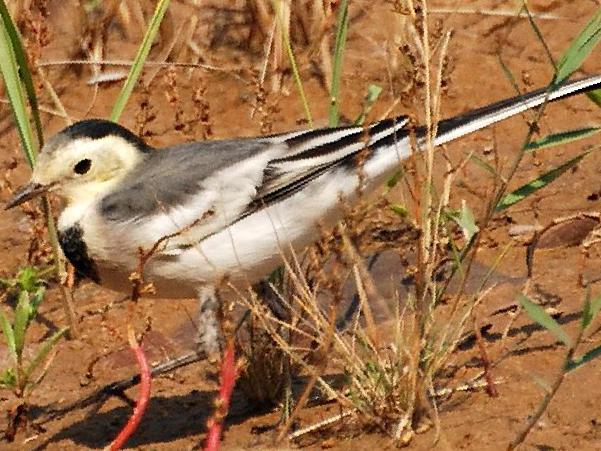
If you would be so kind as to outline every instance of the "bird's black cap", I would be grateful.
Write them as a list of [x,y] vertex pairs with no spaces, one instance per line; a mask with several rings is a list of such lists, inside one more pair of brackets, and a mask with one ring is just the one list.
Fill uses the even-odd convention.
[[142,151],[148,151],[152,148],[145,143],[142,139],[126,128],[114,122],[103,119],[86,119],[75,123],[62,130],[60,134],[70,139],[86,138],[95,139],[99,139],[108,136],[118,136],[137,147]]

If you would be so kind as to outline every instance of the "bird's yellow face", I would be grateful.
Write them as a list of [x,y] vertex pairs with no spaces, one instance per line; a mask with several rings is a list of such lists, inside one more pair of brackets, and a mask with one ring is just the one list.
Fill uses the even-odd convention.
[[144,157],[139,149],[121,137],[110,135],[96,139],[86,137],[69,140],[59,134],[48,142],[39,154],[29,183],[18,190],[8,204],[7,208],[13,207],[41,194],[48,192],[55,192],[66,199],[68,204],[74,201],[85,202],[100,195],[105,194],[127,174]]

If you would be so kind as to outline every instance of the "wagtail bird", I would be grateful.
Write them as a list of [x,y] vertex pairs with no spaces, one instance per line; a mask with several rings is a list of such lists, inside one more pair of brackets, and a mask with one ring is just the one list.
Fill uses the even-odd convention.
[[[372,191],[399,169],[400,163],[412,154],[412,135],[419,149],[426,142],[427,128],[410,126],[408,117],[398,117],[369,125],[295,131],[272,136],[184,143],[160,149],[153,148],[129,130],[113,122],[96,119],[80,121],[62,130],[45,144],[39,155],[29,183],[17,190],[5,208],[11,208],[43,193],[56,193],[67,201],[57,223],[62,249],[79,274],[113,290],[131,292],[130,274],[139,266],[139,249],[156,249],[144,267],[144,279],[154,285],[155,296],[170,298],[192,297],[209,292],[223,280],[235,285],[255,283],[270,273],[290,249],[301,250],[319,237],[318,224],[332,226],[343,214],[341,198],[352,200],[360,185],[363,192]],[[441,145],[547,102],[601,87],[601,76],[593,76],[498,102],[439,122],[433,144]]]

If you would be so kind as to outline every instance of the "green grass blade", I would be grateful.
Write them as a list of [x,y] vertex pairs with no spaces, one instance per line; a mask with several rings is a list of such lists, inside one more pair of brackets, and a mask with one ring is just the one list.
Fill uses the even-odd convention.
[[488,172],[497,178],[501,178],[501,176],[495,169],[495,168],[485,161],[480,157],[477,155],[473,154],[469,156],[469,159],[478,166],[484,170]]
[[[305,116],[310,127],[313,127],[312,115],[308,103],[298,68],[294,55],[288,33],[283,32],[282,36],[287,54],[291,67],[296,86],[305,112]],[[281,29],[285,31],[285,28],[280,5],[280,0],[272,0],[272,4],[276,15],[276,19]]]
[[462,228],[466,239],[466,241],[470,241],[480,230],[477,224],[473,213],[465,201],[466,200],[462,200],[462,206],[459,215],[456,219],[457,224]]
[[24,374],[24,380],[28,381],[32,374],[39,365],[45,359],[48,354],[54,347],[60,338],[67,332],[68,328],[64,327],[59,330],[44,342],[38,350],[36,354],[26,368]]
[[1,328],[6,341],[9,352],[16,363],[17,357],[14,333],[13,329],[7,318],[1,310],[0,312],[0,328]]
[[449,238],[449,242],[451,250],[451,255],[453,263],[454,268],[459,274],[461,278],[460,280],[464,280],[465,276],[465,271],[464,267],[462,263],[462,256],[459,247],[454,238],[450,236]]
[[12,389],[16,387],[17,383],[17,378],[15,372],[13,368],[8,368],[1,372],[0,373],[0,387]]
[[383,89],[379,85],[373,84],[369,84],[368,88],[362,111],[358,117],[354,120],[354,125],[362,125],[367,117],[373,106],[379,97]]
[[540,139],[528,143],[525,147],[525,152],[530,152],[560,145],[595,135],[601,131],[601,127],[587,127],[583,128],[571,130],[549,135]]
[[496,206],[496,212],[501,211],[523,200],[537,191],[545,187],[565,172],[581,161],[581,160],[591,152],[584,152],[576,157],[549,171],[545,173],[503,197]]
[[593,320],[597,315],[601,309],[601,295],[594,298],[591,302],[591,314]]
[[145,34],[142,42],[134,59],[127,78],[116,101],[110,116],[111,121],[118,121],[133,90],[139,78],[157,33],[165,13],[169,5],[169,0],[159,0],[156,7]]
[[502,58],[500,54],[498,56],[498,61],[505,76],[513,88],[516,93],[516,94],[521,95],[519,84],[516,79],[511,70],[507,65]]
[[550,393],[552,392],[552,388],[550,384],[543,378],[535,374],[529,374],[533,381],[546,393]]
[[338,100],[344,53],[348,28],[348,0],[342,0],[339,6],[336,35],[334,49],[334,60],[332,72],[332,83],[330,95],[329,118],[329,127],[337,127],[339,123],[339,102]]
[[388,189],[390,189],[394,188],[396,186],[403,176],[403,172],[400,170],[398,170],[387,180],[386,185]]
[[3,19],[0,28],[0,68],[17,127],[17,128],[28,163],[32,168],[35,161],[36,152],[27,109],[26,105],[24,89],[19,76],[19,69],[8,30]]
[[586,294],[582,311],[581,316],[581,330],[585,330],[588,325],[589,325],[593,318],[592,313],[590,294],[590,287],[587,287]]
[[20,289],[31,293],[35,292],[42,284],[40,280],[39,273],[38,269],[31,266],[27,266],[19,270],[16,277],[16,281]]
[[553,83],[558,84],[562,82],[572,74],[576,70],[580,67],[585,58],[590,54],[601,38],[601,8],[599,8],[595,14],[583,29],[560,59],[557,65],[557,68]]
[[586,329],[597,315],[601,309],[601,295],[591,300],[589,294],[587,293],[582,313],[581,324],[581,329]]
[[586,94],[592,102],[593,101],[597,106],[601,107],[601,89],[597,89],[597,90],[587,92]]
[[43,147],[43,133],[37,97],[33,81],[20,35],[9,13],[4,0],[0,0],[0,14],[7,32],[10,37],[16,61],[20,70],[20,74],[31,109],[31,115],[34,122],[37,139],[38,148]]
[[533,320],[553,334],[557,339],[563,342],[566,346],[571,347],[571,339],[556,321],[540,306],[532,301],[522,294],[520,294],[517,299],[531,318]]
[[390,210],[396,214],[399,217],[403,219],[407,217],[408,216],[408,212],[407,208],[403,205],[395,203],[389,205]]
[[47,289],[43,286],[39,286],[37,290],[30,294],[30,308],[29,321],[32,321],[37,315],[39,307],[44,298]]
[[566,367],[566,370],[571,371],[596,358],[601,356],[601,345],[596,347],[584,354],[584,355],[569,362]]
[[25,291],[20,291],[17,305],[15,309],[14,328],[13,326],[15,344],[15,348],[17,356],[21,356],[25,342],[25,337],[27,329],[31,316],[31,309],[29,299],[29,294]]
[[447,212],[448,216],[455,222],[459,225],[466,241],[469,242],[473,237],[479,230],[478,226],[476,224],[475,219],[473,214],[467,205],[465,201],[462,201],[462,205],[460,210]]
[[541,31],[535,21],[525,0],[522,5],[522,9],[526,12],[529,22],[539,41],[543,47],[545,51],[545,53],[553,67],[556,68],[557,66],[554,59],[549,47],[546,42]]

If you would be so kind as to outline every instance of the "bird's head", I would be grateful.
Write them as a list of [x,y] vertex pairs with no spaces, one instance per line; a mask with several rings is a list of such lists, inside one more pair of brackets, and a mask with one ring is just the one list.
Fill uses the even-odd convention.
[[95,119],[91,119],[78,122],[64,129],[49,140],[38,155],[32,175],[28,183],[17,190],[6,205],[7,209],[50,191],[55,192],[65,198],[70,202],[79,199],[83,200],[107,192],[138,164],[151,149],[144,141],[125,128],[111,121]]

